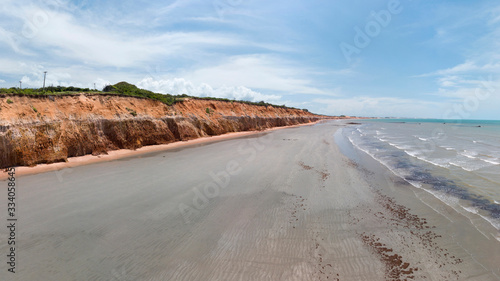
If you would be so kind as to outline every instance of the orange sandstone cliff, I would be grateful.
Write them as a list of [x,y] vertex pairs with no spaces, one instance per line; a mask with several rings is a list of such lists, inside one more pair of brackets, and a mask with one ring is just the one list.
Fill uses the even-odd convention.
[[119,149],[134,149],[147,145],[161,144],[232,132],[262,130],[267,128],[313,122],[326,117],[313,114],[303,110],[245,104],[246,103],[193,99],[187,99],[170,106],[155,100],[123,96],[84,93],[77,95],[55,96],[0,96],[0,168],[15,166],[30,166],[42,163],[50,163],[64,161],[69,157],[91,154],[96,155]]

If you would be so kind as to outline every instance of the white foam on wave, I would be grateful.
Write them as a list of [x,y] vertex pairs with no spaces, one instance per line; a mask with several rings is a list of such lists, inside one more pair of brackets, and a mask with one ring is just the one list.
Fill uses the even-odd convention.
[[492,163],[487,163],[483,160],[482,159],[478,159],[474,161],[467,161],[456,159],[448,162],[450,163],[448,164],[459,167],[466,171],[471,172],[473,172],[481,169],[487,167],[492,166]]
[[[472,217],[466,215],[466,214],[460,213],[463,215],[468,218],[470,222],[476,229],[479,232],[488,239],[489,239],[488,235],[479,229],[479,228],[473,220]],[[461,206],[464,210],[475,215],[477,215],[483,218],[485,218],[484,217],[480,215],[478,210],[476,208],[470,207]],[[485,220],[488,222],[489,222],[489,220]]]
[[[359,150],[367,154],[375,160],[380,163],[388,169],[393,173],[399,177],[400,177],[403,179],[405,178],[399,174],[394,170],[391,168],[389,164],[377,157],[372,153],[368,150],[358,145],[349,137],[348,138],[352,145],[358,149]],[[377,150],[378,152],[378,149]]]
[[421,187],[422,189],[422,185],[421,183],[416,181],[408,180],[405,179],[405,181],[406,181],[415,187],[420,189]]
[[408,145],[394,144],[393,146],[401,150],[405,150],[413,148],[413,147]]
[[492,235],[496,240],[500,242],[500,235],[497,234],[497,235],[492,234]]
[[469,155],[461,153],[459,154],[463,156],[464,156],[470,159],[475,159],[478,158],[470,155]]
[[432,190],[427,189],[423,189],[426,191],[431,194],[445,204],[455,209],[459,202],[458,198],[451,196],[445,194],[445,193],[436,190],[430,189]]
[[474,214],[478,214],[479,212],[479,210],[477,208],[473,207],[468,207],[462,206],[462,208],[469,212]]
[[[479,214],[480,217],[487,221],[495,228],[500,231],[500,221],[490,217]],[[498,241],[498,238],[497,239]]]
[[354,142],[351,137],[348,137],[348,139],[351,143],[353,146],[369,155],[373,158],[376,159],[376,157],[368,150],[363,148]]
[[478,153],[474,151],[462,150],[464,151],[459,153],[459,154],[469,158],[472,159],[476,159],[478,154]]
[[449,168],[450,166],[447,159],[439,159],[441,161],[438,161],[438,159],[434,159],[433,160],[422,157],[422,153],[418,151],[414,151],[404,150],[405,153],[410,156],[425,162],[442,168]]
[[458,167],[466,171],[471,172],[475,171],[477,169],[469,168],[466,166],[462,164],[464,163],[459,163],[452,161],[451,161],[448,163],[454,166]]
[[500,160],[498,159],[493,160],[485,159],[479,159],[482,161],[495,165],[500,165]]
[[[498,230],[500,230],[500,223],[494,219],[486,216],[481,215],[477,209],[473,207],[467,207],[463,206],[459,203],[459,199],[455,197],[447,195],[447,194],[440,191],[430,189],[422,188],[422,190],[426,191],[432,195],[440,201],[453,209],[458,213],[468,218],[471,223],[476,229],[476,230],[489,239],[487,234],[480,230],[478,226],[474,222],[471,217],[467,216],[467,214],[460,210],[464,210],[468,213],[474,214],[479,216],[491,225]],[[500,241],[497,237],[493,236],[498,240]]]
[[469,207],[461,206],[462,208],[468,212],[479,216],[483,219],[485,220],[496,229],[499,230],[500,230],[500,221],[496,220],[495,219],[481,214],[479,209],[475,207]]
[[416,157],[421,154],[419,151],[415,151],[405,150],[403,151],[410,156],[415,157]]

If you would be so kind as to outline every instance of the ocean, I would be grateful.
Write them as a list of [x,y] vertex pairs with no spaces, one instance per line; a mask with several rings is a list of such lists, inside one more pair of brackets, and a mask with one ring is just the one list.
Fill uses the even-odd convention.
[[[500,231],[500,121],[480,120],[448,120],[426,119],[376,119],[372,120],[362,120],[360,125],[349,126],[341,130],[342,136],[356,149],[363,151],[385,166],[396,175],[417,188],[425,190],[441,201],[467,217],[473,222],[478,218],[487,222]],[[500,241],[500,232],[496,234],[496,239]]]

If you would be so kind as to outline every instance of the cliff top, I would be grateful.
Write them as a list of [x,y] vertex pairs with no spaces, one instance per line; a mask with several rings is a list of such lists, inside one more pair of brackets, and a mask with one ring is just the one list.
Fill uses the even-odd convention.
[[[244,103],[246,104],[262,106],[269,106],[283,108],[295,109],[295,108],[282,105],[276,105],[264,102],[265,101],[256,102],[237,100],[232,100],[224,98],[206,97],[197,97],[184,94],[176,95],[155,93],[149,90],[141,89],[134,85],[126,82],[120,82],[116,84],[104,87],[102,91],[86,88],[82,88],[71,86],[66,87],[60,86],[49,86],[44,89],[40,88],[28,88],[22,89],[13,87],[11,88],[0,88],[0,96],[32,96],[37,97],[58,95],[59,96],[65,96],[85,94],[86,95],[107,95],[130,96],[140,98],[145,98],[159,101],[168,105],[172,105],[188,98],[194,99],[223,101]],[[307,109],[303,109],[304,111],[308,111]]]

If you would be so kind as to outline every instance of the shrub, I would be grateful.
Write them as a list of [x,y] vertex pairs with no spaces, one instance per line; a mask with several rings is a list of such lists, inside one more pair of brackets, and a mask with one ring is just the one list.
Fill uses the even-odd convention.
[[210,108],[207,107],[206,109],[206,113],[209,114],[210,114]]
[[12,104],[14,102],[10,99],[6,99],[8,100],[6,101],[8,104]]
[[36,108],[33,106],[31,106],[34,112],[37,113],[38,112]]
[[136,117],[137,116],[137,112],[134,110],[127,107],[126,106],[126,110],[133,116]]

